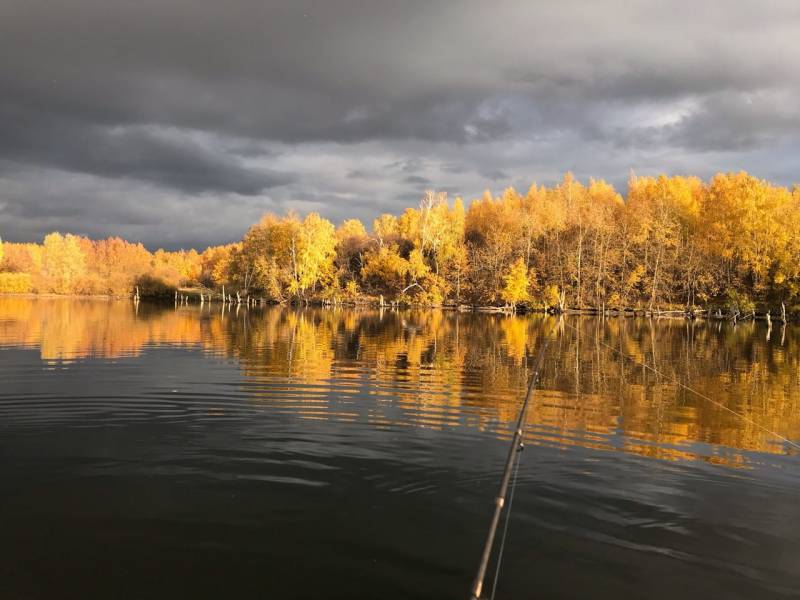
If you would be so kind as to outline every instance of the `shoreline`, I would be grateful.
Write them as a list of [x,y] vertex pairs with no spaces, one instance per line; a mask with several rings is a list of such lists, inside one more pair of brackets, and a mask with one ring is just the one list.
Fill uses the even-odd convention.
[[106,300],[121,300],[132,299],[134,296],[117,296],[106,294],[67,294],[45,293],[36,293],[28,292],[22,293],[4,292],[0,292],[0,298],[5,297],[37,299],[41,298],[52,299],[62,298],[69,299],[83,299]]
[[22,293],[0,292],[0,298],[93,300],[98,301],[115,301],[130,300],[135,303],[188,305],[221,304],[251,308],[270,306],[332,308],[340,307],[390,309],[435,309],[452,312],[513,315],[538,314],[638,318],[725,321],[737,323],[741,321],[760,320],[781,324],[800,320],[800,315],[786,314],[785,320],[779,313],[752,311],[746,314],[733,314],[720,308],[708,309],[681,309],[611,308],[567,308],[562,310],[548,309],[539,307],[454,304],[430,305],[394,301],[390,302],[372,299],[336,301],[320,300],[281,302],[252,297],[236,300],[232,299],[223,301],[221,294],[208,294],[209,300],[200,301],[200,293],[193,289],[187,289],[175,299],[171,297],[144,297],[137,299],[135,295],[119,296],[107,294],[86,294]]

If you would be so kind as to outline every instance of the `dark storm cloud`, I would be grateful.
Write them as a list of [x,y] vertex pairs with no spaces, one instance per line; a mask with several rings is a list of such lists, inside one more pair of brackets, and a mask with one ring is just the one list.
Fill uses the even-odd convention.
[[[148,197],[167,199],[171,210],[151,224],[147,235],[174,245],[178,230],[194,231],[209,224],[196,208],[223,204],[229,224],[215,226],[235,237],[259,210],[312,209],[331,217],[358,216],[368,219],[410,198],[409,185],[446,187],[454,194],[478,196],[485,187],[556,180],[564,170],[624,182],[630,167],[640,172],[686,170],[705,176],[718,169],[761,167],[780,182],[789,183],[800,165],[785,158],[800,136],[797,105],[800,98],[800,4],[792,0],[771,2],[683,1],[587,2],[304,0],[273,2],[261,0],[104,0],[6,0],[0,4],[0,172],[0,234],[9,237],[72,223],[91,215],[99,233],[134,232],[148,216],[120,208]],[[61,203],[57,187],[70,174],[84,178],[80,194]]]
[[76,123],[26,111],[4,111],[0,108],[0,122],[4,123],[0,135],[0,158],[3,159],[108,177],[139,179],[189,192],[231,192],[250,195],[290,182],[291,176],[264,168],[258,169],[246,168],[238,158],[225,152],[220,148],[210,148],[190,135],[167,128],[150,126],[126,126],[106,127],[89,123]]

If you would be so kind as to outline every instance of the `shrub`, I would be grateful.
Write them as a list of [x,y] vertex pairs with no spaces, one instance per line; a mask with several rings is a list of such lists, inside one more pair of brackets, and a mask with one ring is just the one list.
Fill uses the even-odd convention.
[[734,290],[728,290],[726,293],[726,307],[730,310],[739,310],[742,315],[747,314],[754,310],[755,310],[755,304],[751,297],[744,293],[740,293]]
[[543,293],[542,300],[545,308],[560,308],[560,293],[558,287],[555,285],[550,285],[545,288]]
[[0,293],[29,293],[33,290],[31,275],[27,273],[13,272],[4,272],[0,274]]
[[163,281],[162,279],[148,275],[143,275],[137,279],[134,285],[139,287],[140,297],[165,298],[170,298],[174,296],[176,288]]

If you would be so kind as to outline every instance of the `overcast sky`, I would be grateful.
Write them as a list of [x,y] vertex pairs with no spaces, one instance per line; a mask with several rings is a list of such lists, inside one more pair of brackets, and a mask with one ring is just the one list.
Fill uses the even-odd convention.
[[553,182],[570,169],[582,180],[602,177],[624,188],[629,172],[709,174],[742,169],[786,185],[800,180],[800,1],[573,1],[299,0],[0,0],[0,236],[11,241],[38,240],[51,229],[96,236],[118,235],[156,247],[202,246],[236,240],[264,211],[318,211],[335,222],[354,216],[366,220],[416,203],[424,188],[437,188],[472,199],[488,189]]

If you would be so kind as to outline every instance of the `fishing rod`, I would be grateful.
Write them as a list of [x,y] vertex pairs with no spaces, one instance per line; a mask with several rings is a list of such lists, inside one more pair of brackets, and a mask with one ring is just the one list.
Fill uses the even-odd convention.
[[[489,562],[500,517],[505,504],[506,495],[515,459],[522,448],[522,442],[524,419],[543,364],[545,352],[551,340],[552,330],[540,350],[535,370],[531,378],[520,413],[504,471],[494,513],[483,551],[478,571],[471,590],[471,600],[479,600]],[[741,413],[683,383],[674,377],[670,377],[653,366],[633,358],[602,340],[596,341],[619,356],[652,372],[663,379],[738,417],[759,429],[774,436],[793,448],[800,450],[800,444],[763,425]],[[563,323],[576,333],[580,333],[576,327],[559,318],[555,326]],[[495,590],[503,548],[502,543],[495,578]],[[506,518],[506,527],[504,531],[503,544],[505,541],[505,534],[507,530],[509,514]],[[516,460],[517,469],[520,463]],[[513,500],[513,487],[511,499]]]
[[495,507],[478,568],[477,573],[471,588],[470,600],[479,600],[482,590],[486,573],[491,556],[496,533],[505,504],[509,483],[511,479],[512,471],[518,452],[522,450],[525,420],[526,414],[543,366],[546,353],[554,331],[561,321],[560,316],[546,337],[537,357],[534,371],[530,378],[526,393],[517,421],[502,477],[499,492],[495,500]]

